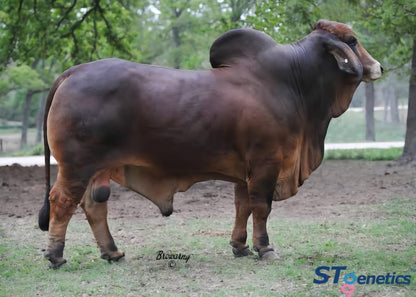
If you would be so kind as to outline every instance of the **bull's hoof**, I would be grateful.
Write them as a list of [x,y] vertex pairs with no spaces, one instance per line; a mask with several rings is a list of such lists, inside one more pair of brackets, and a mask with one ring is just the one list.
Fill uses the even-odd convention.
[[63,255],[64,243],[60,242],[58,242],[54,244],[53,248],[50,248],[45,252],[44,257],[50,261],[50,268],[57,269],[61,267],[62,265],[66,263],[66,261],[63,257]]
[[269,251],[267,252],[262,255],[262,259],[263,259],[270,260],[268,259],[275,260],[280,259],[280,256],[274,251]]
[[108,261],[110,263],[114,261],[118,261],[125,256],[125,253],[117,250],[118,251],[110,252],[104,252],[101,254],[101,258]]
[[262,251],[258,251],[259,257],[262,259],[269,260],[273,260],[280,259],[279,255],[275,252],[273,248],[269,248]]
[[60,259],[56,259],[53,263],[51,260],[50,268],[54,269],[58,269],[64,264],[67,262],[66,259],[62,258],[58,258]]
[[46,252],[44,257],[50,261],[50,265],[49,267],[53,269],[57,269],[61,267],[61,266],[67,262],[64,258],[60,257],[56,257],[52,255],[51,254],[50,252]]
[[232,249],[233,253],[235,257],[241,257],[253,255],[253,254],[248,245],[246,247],[242,249],[238,249],[234,247]]

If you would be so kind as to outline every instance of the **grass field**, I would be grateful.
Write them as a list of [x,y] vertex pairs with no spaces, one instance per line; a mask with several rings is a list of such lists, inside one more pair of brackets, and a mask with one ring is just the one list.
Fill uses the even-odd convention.
[[[18,155],[28,155],[33,154],[34,148],[40,146],[35,144],[36,134],[36,129],[32,128],[28,130],[28,148],[21,149],[20,145],[21,137],[21,130],[18,128],[0,128],[0,138],[2,145],[0,148],[0,156],[9,156],[17,154]],[[35,151],[36,153],[36,148]]]
[[[366,130],[364,112],[358,112],[349,110],[338,118],[332,119],[329,127],[325,141],[328,143],[332,143],[365,142],[365,134]],[[384,123],[382,119],[383,117],[383,111],[374,111],[375,121],[375,131],[376,141],[403,141],[405,136],[405,131],[406,127],[403,121],[398,124],[388,123]],[[405,116],[404,111],[402,111],[401,118],[402,120]]]
[[[353,271],[357,275],[410,275],[411,285],[383,284],[365,285],[355,284],[354,296],[416,296],[416,221],[415,217],[416,205],[412,199],[398,198],[387,203],[363,206],[377,212],[377,217],[354,219],[305,219],[275,218],[270,221],[271,240],[278,248],[281,258],[277,261],[261,261],[254,257],[234,259],[227,244],[230,233],[231,219],[200,219],[184,220],[180,215],[158,220],[139,221],[135,224],[128,220],[109,221],[117,242],[122,242],[120,248],[127,252],[126,260],[111,265],[101,260],[87,222],[76,218],[71,222],[68,232],[66,255],[68,262],[59,270],[48,270],[39,245],[46,241],[46,234],[34,229],[35,222],[28,223],[25,219],[18,219],[7,225],[1,223],[0,238],[0,296],[295,296],[340,296],[343,282],[333,283],[334,272],[327,273],[332,276],[326,284],[314,284],[313,279],[322,280],[314,273],[318,266],[346,266],[340,277]],[[188,262],[177,260],[174,267],[170,267],[168,260],[157,260],[157,253],[161,251],[190,255]],[[338,211],[348,213],[350,205]]]
[[330,150],[326,151],[324,155],[324,159],[329,160],[356,160],[379,161],[388,161],[397,160],[402,154],[404,148],[389,148],[387,149],[344,149]]

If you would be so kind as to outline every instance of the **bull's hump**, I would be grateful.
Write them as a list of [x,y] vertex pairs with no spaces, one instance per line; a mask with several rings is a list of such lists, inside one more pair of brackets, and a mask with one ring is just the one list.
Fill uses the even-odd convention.
[[213,68],[236,65],[243,61],[247,62],[247,60],[257,60],[258,56],[261,52],[277,45],[275,41],[265,33],[252,29],[236,29],[229,31],[219,37],[213,44],[210,49],[210,62]]

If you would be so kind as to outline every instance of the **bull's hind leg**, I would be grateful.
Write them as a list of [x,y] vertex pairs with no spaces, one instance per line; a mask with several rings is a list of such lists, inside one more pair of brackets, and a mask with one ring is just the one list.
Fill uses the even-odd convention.
[[50,204],[49,237],[49,243],[45,256],[51,263],[51,268],[58,268],[63,264],[67,262],[63,257],[63,252],[65,244],[65,237],[68,224],[76,208],[82,197],[86,187],[82,181],[74,180],[65,177],[61,171],[58,175],[57,180],[50,192],[49,198]]
[[246,243],[247,237],[247,221],[251,213],[249,205],[249,199],[247,187],[246,183],[235,184],[235,202],[236,214],[235,223],[230,243],[233,249],[232,250],[236,257],[248,256],[253,254]]
[[125,255],[124,252],[118,250],[110,233],[107,222],[107,201],[110,194],[109,174],[103,173],[92,179],[83,198],[81,205],[85,213],[94,235],[101,252],[101,258],[111,261],[117,261]]

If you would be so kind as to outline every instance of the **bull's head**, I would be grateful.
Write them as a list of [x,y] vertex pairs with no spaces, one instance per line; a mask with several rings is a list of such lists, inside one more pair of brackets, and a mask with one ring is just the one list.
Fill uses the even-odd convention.
[[381,77],[383,70],[379,62],[374,59],[365,49],[357,39],[355,33],[346,25],[341,23],[325,20],[320,20],[314,25],[314,30],[322,30],[331,34],[325,39],[325,43],[329,51],[335,58],[340,69],[345,72],[360,77],[362,80],[367,82],[375,80]]

